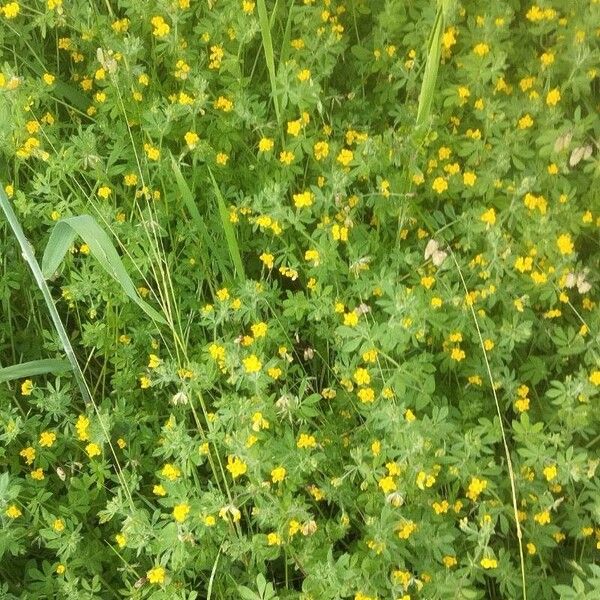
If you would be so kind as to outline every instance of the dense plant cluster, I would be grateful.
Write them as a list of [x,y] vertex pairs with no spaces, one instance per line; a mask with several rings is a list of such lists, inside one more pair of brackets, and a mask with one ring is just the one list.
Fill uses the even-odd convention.
[[[600,3],[596,0],[461,2],[378,0],[109,0],[20,0],[0,4],[0,182],[40,260],[54,225],[87,214],[108,234],[137,289],[128,293],[90,238],[78,237],[48,282],[92,396],[88,404],[68,372],[27,377],[0,384],[0,598],[290,598],[324,600],[525,598],[599,598],[600,588],[599,422],[600,385],[598,288],[599,278]],[[7,225],[1,221],[0,367],[64,355],[40,292]],[[430,115],[417,125],[417,110],[436,21],[442,19],[440,63]]]

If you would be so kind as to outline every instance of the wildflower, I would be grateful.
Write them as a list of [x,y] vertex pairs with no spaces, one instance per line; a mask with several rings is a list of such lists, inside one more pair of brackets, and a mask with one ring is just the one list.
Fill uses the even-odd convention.
[[274,146],[274,141],[272,138],[262,137],[259,142],[258,148],[260,152],[264,153],[268,152],[272,150]]
[[288,150],[280,152],[279,159],[281,163],[286,165],[288,166],[294,161],[295,157],[294,153]]
[[274,265],[274,257],[272,254],[268,253],[262,253],[259,258],[264,265],[269,269],[272,269]]
[[550,513],[547,509],[543,511],[539,512],[534,515],[534,521],[541,525],[549,524],[551,520]]
[[21,385],[21,394],[24,396],[28,396],[32,394],[34,387],[33,383],[31,379],[26,379]]
[[560,92],[558,88],[553,88],[555,89],[550,90],[547,95],[546,98],[546,104],[551,107],[556,106],[557,103],[561,100],[561,96]]
[[556,244],[561,254],[566,255],[572,254],[574,251],[574,247],[573,243],[569,234],[562,234],[557,238]]
[[532,117],[528,114],[526,114],[518,120],[518,128],[521,129],[526,129],[532,127],[534,123]]
[[387,476],[380,480],[378,484],[380,488],[386,495],[394,491],[396,491],[397,487],[393,477]]
[[310,249],[305,252],[305,256],[304,257],[307,262],[312,262],[314,266],[318,266],[320,259],[320,255],[318,251],[314,249]]
[[457,559],[455,556],[447,555],[442,558],[442,562],[446,568],[450,568],[457,565],[458,563]]
[[481,43],[476,44],[474,48],[473,47],[473,51],[477,56],[482,57],[488,54],[490,50],[489,45],[486,43],[479,42]]
[[36,449],[31,446],[22,449],[19,453],[20,456],[24,458],[27,465],[31,465],[34,461],[36,456]]
[[197,133],[192,131],[188,131],[184,136],[184,139],[187,145],[190,149],[194,149],[197,145],[199,141],[199,137]]
[[154,584],[158,584],[160,585],[164,583],[166,574],[164,567],[160,566],[151,569],[147,571],[146,576],[149,583]]
[[162,38],[169,34],[170,30],[170,26],[167,24],[162,16],[153,16],[150,22],[153,27],[153,31],[152,34],[158,38]]
[[148,389],[151,385],[151,381],[147,376],[143,375],[144,376],[140,376],[139,381],[141,390],[142,389]]
[[283,481],[286,475],[286,470],[284,467],[280,466],[275,468],[271,471],[271,479],[273,483],[278,483]]
[[552,464],[547,466],[543,469],[543,474],[547,481],[549,482],[555,479],[557,476],[558,471],[556,465]]
[[555,54],[552,52],[545,52],[540,55],[540,60],[543,66],[545,67],[549,66],[554,63],[555,59]]
[[221,110],[224,112],[229,112],[233,110],[233,102],[229,99],[223,96],[219,96],[217,100],[214,101],[213,105],[215,109]]
[[294,204],[296,208],[303,208],[308,207],[312,205],[314,200],[314,195],[311,191],[306,191],[301,193],[293,195]]
[[160,149],[148,143],[144,143],[144,150],[149,160],[156,161],[160,158]]
[[40,434],[39,445],[43,447],[51,447],[55,442],[57,437],[55,433],[49,431],[45,431]]
[[40,468],[32,470],[30,474],[32,479],[40,481],[44,479],[45,475],[43,469]]
[[300,132],[302,127],[302,123],[300,119],[296,120],[287,122],[287,133],[294,137],[298,136]]
[[518,271],[522,273],[527,272],[532,270],[533,261],[532,257],[529,256],[525,257],[518,257],[515,261],[514,266]]
[[90,443],[86,446],[85,450],[88,455],[89,458],[92,458],[101,454],[101,449],[99,445],[95,443]]
[[466,496],[474,502],[478,499],[479,495],[487,488],[487,481],[484,479],[480,479],[476,477],[473,477],[470,482]]
[[464,172],[463,177],[463,181],[464,185],[471,187],[474,185],[477,179],[477,175],[475,173],[467,171],[468,172]]
[[269,546],[280,545],[281,545],[282,542],[281,537],[278,533],[274,532],[272,532],[267,535],[267,542]]
[[317,444],[316,439],[313,435],[302,433],[299,437],[297,441],[297,447],[301,449],[306,449],[315,448]]
[[590,373],[589,378],[589,382],[594,385],[596,386],[600,386],[600,370],[595,370]]
[[235,479],[246,473],[247,469],[247,464],[238,457],[236,456],[229,455],[227,459],[228,463],[226,467],[231,474],[233,479]]
[[171,481],[175,481],[181,476],[181,472],[179,468],[172,464],[168,463],[163,466],[161,472],[162,476]]
[[398,530],[398,537],[401,539],[407,539],[417,530],[417,525],[411,520],[407,520],[401,524]]
[[325,159],[329,154],[329,144],[325,141],[319,141],[314,144],[313,148],[313,152],[316,160],[319,161]]
[[3,13],[5,18],[9,20],[17,17],[20,11],[20,6],[18,2],[10,2],[0,7],[0,13]]
[[254,10],[255,6],[255,2],[254,2],[250,0],[243,0],[242,4],[242,8],[243,12],[247,14],[251,14]]
[[451,351],[451,352],[450,356],[452,360],[459,362],[465,359],[466,355],[465,351],[458,347],[454,347]]
[[10,504],[12,505],[9,505],[5,512],[6,516],[12,519],[16,519],[22,515],[22,511],[14,504]]
[[492,207],[484,212],[479,219],[483,222],[490,225],[494,225],[496,221],[496,213],[494,208]]
[[359,400],[364,403],[370,403],[374,402],[375,398],[375,393],[373,389],[369,387],[365,387],[360,389],[357,393]]
[[190,506],[186,503],[182,503],[174,506],[173,509],[173,516],[176,521],[180,523],[184,521],[187,517],[190,511]]
[[216,154],[216,161],[218,165],[224,166],[226,165],[229,159],[229,158],[228,154],[220,152]]
[[497,568],[498,564],[497,560],[493,558],[485,557],[481,559],[480,564],[484,569],[493,569]]
[[350,312],[344,313],[343,320],[344,325],[350,327],[355,327],[358,323],[358,315],[355,310]]
[[347,167],[351,163],[354,157],[353,152],[347,149],[342,149],[335,160],[345,167]]
[[432,184],[432,189],[438,193],[439,195],[448,189],[448,183],[446,179],[442,177],[436,177]]
[[256,373],[260,371],[262,367],[262,363],[261,362],[256,355],[253,354],[248,357],[243,359],[243,364],[245,372],[251,374]]
[[159,357],[153,354],[150,354],[149,357],[148,368],[153,369],[154,369],[161,365],[162,361]]

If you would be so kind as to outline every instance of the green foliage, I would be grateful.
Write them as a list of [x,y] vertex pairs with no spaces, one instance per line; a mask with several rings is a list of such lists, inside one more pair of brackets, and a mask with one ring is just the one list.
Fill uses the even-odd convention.
[[0,204],[0,402],[0,598],[362,600],[548,599],[598,597],[600,400],[598,114],[600,4],[584,0],[524,5],[509,1],[291,0],[35,0],[0,4]]

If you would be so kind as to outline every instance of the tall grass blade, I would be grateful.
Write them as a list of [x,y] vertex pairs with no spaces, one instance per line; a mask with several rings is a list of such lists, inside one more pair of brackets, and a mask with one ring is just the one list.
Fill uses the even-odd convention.
[[70,365],[68,361],[61,359],[43,359],[21,363],[16,365],[12,365],[8,367],[0,368],[0,383],[17,379],[21,379],[49,373],[60,373],[70,370]]
[[276,117],[278,124],[280,123],[280,112],[279,101],[276,84],[276,77],[272,39],[270,25],[265,0],[257,0],[257,7],[263,48],[271,86],[271,91]]
[[162,324],[166,324],[165,319],[152,307],[140,297],[119,256],[109,237],[106,233],[90,215],[82,215],[61,220],[56,223],[46,246],[42,260],[42,271],[45,278],[49,278],[58,268],[76,235],[79,235],[90,248],[90,252],[103,268],[121,287],[127,296],[131,299],[149,316],[155,321]]
[[238,244],[233,227],[229,219],[229,214],[227,210],[224,198],[210,168],[209,173],[217,200],[222,225],[225,235],[229,252],[238,277],[238,278],[245,281],[245,273]]
[[441,55],[441,43],[444,26],[444,2],[438,2],[438,6],[436,16],[428,44],[428,52],[424,74],[419,97],[416,125],[419,126],[429,119],[431,111]]
[[19,221],[5,193],[2,185],[0,185],[0,204],[9,225],[21,249],[23,257],[28,264],[35,280],[44,298],[50,316],[59,338],[64,351],[73,371],[77,383],[86,405],[93,402],[82,372],[67,334],[52,298],[41,269],[33,250],[23,231]]

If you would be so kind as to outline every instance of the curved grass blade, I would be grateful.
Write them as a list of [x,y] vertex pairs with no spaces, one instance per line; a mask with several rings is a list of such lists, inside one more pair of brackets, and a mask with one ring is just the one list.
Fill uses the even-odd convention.
[[270,24],[267,10],[265,0],[257,0],[257,7],[263,47],[271,86],[271,95],[273,100],[276,117],[278,124],[280,123],[280,115],[279,100],[276,85],[276,77],[273,48]]
[[442,35],[444,27],[444,2],[439,2],[433,27],[429,38],[427,59],[419,97],[416,125],[418,126],[427,121],[430,115],[441,56],[441,47]]
[[73,371],[77,383],[86,404],[93,403],[88,387],[63,324],[51,296],[49,289],[33,250],[23,231],[19,221],[5,193],[2,185],[0,185],[0,207],[3,211],[16,239],[20,246],[23,257],[28,264],[35,280],[43,296],[52,321],[60,340],[61,344]]
[[71,367],[68,361],[61,359],[43,359],[21,363],[16,365],[12,365],[8,367],[0,368],[0,383],[17,379],[21,379],[49,373],[60,373],[68,371]]
[[238,277],[242,280],[245,280],[245,273],[238,244],[233,227],[229,219],[229,214],[227,210],[223,196],[210,168],[208,168],[209,173],[217,199],[218,207],[222,225],[225,235],[229,252]]
[[127,296],[132,300],[149,316],[155,321],[162,324],[166,324],[165,319],[152,307],[140,297],[119,256],[108,235],[89,214],[64,219],[56,223],[48,241],[42,260],[42,271],[45,278],[49,278],[57,269],[77,234],[90,247],[90,252],[103,268],[121,287]]

